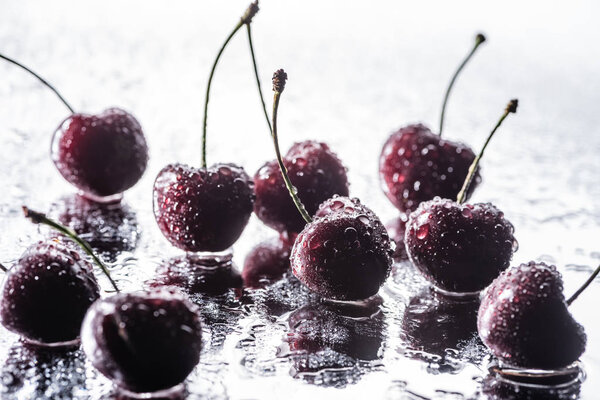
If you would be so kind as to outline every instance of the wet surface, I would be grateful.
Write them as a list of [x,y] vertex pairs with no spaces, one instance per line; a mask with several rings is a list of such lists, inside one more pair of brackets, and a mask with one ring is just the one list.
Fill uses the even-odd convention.
[[[408,262],[399,262],[379,295],[366,305],[352,307],[323,302],[289,275],[269,286],[240,293],[238,274],[200,274],[186,281],[180,271],[186,255],[169,245],[158,229],[152,213],[152,184],[159,171],[171,161],[199,165],[203,92],[214,52],[247,4],[241,0],[225,4],[217,1],[180,3],[169,8],[143,2],[110,2],[94,5],[67,1],[0,4],[0,49],[26,63],[56,85],[74,106],[84,112],[97,112],[114,105],[132,111],[146,132],[151,155],[146,174],[118,206],[100,207],[81,200],[53,167],[49,152],[52,133],[66,116],[61,104],[24,72],[0,63],[0,172],[4,185],[0,205],[0,262],[10,266],[31,243],[50,234],[46,228],[33,226],[21,216],[21,204],[50,213],[84,234],[107,260],[121,288],[136,291],[151,279],[172,279],[189,289],[217,279],[221,293],[192,296],[202,311],[205,344],[199,364],[187,381],[188,398],[321,398],[326,397],[432,399],[595,399],[600,388],[600,325],[595,307],[600,299],[598,281],[571,306],[575,319],[585,327],[589,343],[581,360],[587,376],[583,384],[554,390],[528,389],[507,384],[487,373],[491,358],[477,337],[474,323],[476,304],[470,301],[453,302],[433,294]],[[446,136],[478,148],[509,98],[520,97],[519,113],[509,118],[489,147],[482,163],[482,182],[471,200],[496,204],[513,224],[520,247],[511,264],[537,260],[556,264],[565,281],[565,293],[572,293],[600,261],[600,156],[600,113],[600,58],[595,50],[600,34],[591,17],[600,10],[592,1],[549,10],[542,4],[509,2],[491,6],[469,1],[463,14],[450,5],[405,5],[383,1],[371,7],[361,3],[316,2],[312,4],[263,1],[254,26],[256,50],[267,97],[271,70],[284,66],[290,78],[281,102],[279,126],[282,150],[299,140],[315,139],[329,143],[348,168],[351,192],[387,222],[399,216],[378,186],[377,167],[379,152],[389,133],[403,124],[422,121],[434,129],[447,78],[466,52],[476,30],[483,29],[489,38],[457,83],[447,111]],[[225,54],[215,80],[209,118],[208,162],[236,162],[251,175],[274,154],[253,84],[245,35],[239,34]],[[121,399],[106,379],[93,370],[80,349],[46,350],[22,344],[15,335],[0,328],[0,394],[5,399]],[[250,249],[277,234],[253,217],[235,247],[232,268],[240,270]],[[110,294],[109,282],[99,277],[105,296]]]

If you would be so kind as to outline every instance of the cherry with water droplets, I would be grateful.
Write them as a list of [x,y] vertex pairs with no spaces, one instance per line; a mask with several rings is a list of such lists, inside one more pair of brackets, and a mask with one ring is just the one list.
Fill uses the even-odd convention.
[[83,318],[90,305],[100,297],[100,288],[94,276],[92,265],[72,246],[58,239],[53,241],[38,242],[27,249],[15,265],[6,272],[0,299],[0,321],[4,327],[31,342],[43,344],[67,343],[78,339]]
[[198,363],[202,346],[201,321],[199,309],[185,297],[174,290],[162,289],[143,292],[120,294],[98,301],[90,308],[85,318],[82,329],[82,344],[84,352],[94,367],[113,382],[116,386],[134,393],[149,393],[168,389],[182,383]]
[[[327,144],[315,141],[302,141],[294,144],[283,158],[283,162],[289,176],[309,214],[313,216],[321,203],[335,195],[348,196],[348,180],[345,167],[335,153],[331,150]],[[304,228],[305,222],[290,197],[276,160],[268,162],[259,169],[254,177],[256,200],[254,206],[255,214],[268,226],[280,232],[285,232],[291,234],[300,232]]]
[[485,290],[478,314],[478,332],[483,342],[499,360],[510,366],[531,369],[555,370],[567,367],[578,359],[585,350],[586,338],[583,327],[576,322],[568,310],[568,304],[564,297],[562,277],[555,266],[542,263],[530,262],[506,270]]
[[[415,210],[421,202],[430,200],[437,196],[444,198],[456,198],[467,175],[469,167],[475,158],[474,152],[466,145],[446,140],[433,133],[423,125],[417,124],[404,127],[392,134],[385,144],[381,152],[379,168],[380,178],[384,192],[390,201],[403,213],[409,213]],[[468,192],[468,198],[481,180],[478,170],[475,179]]]
[[[465,293],[478,292],[491,283],[510,263],[516,242],[513,233],[513,226],[495,206],[489,203],[482,203],[462,205],[450,200],[437,198],[423,203],[412,213],[406,227],[405,243],[410,260],[434,286],[448,292]],[[468,213],[463,211],[469,209]]]
[[253,183],[242,167],[232,164],[216,164],[208,168],[196,168],[181,164],[170,164],[160,171],[154,183],[154,215],[160,230],[172,245],[188,252],[219,252],[227,249],[237,241],[251,216],[254,198]]

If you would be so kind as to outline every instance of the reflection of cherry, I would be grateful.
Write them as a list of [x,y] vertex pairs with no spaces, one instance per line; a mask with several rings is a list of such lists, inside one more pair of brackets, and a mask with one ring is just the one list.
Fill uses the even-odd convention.
[[379,353],[384,337],[384,325],[383,316],[379,311],[380,298],[376,297],[363,305],[324,303],[304,306],[290,314],[288,321],[290,332],[286,340],[292,352],[313,353],[327,349],[346,355],[354,359],[370,361],[382,358]]
[[491,375],[488,375],[483,382],[482,394],[484,399],[491,400],[554,400],[579,399],[581,387],[581,382],[576,382],[567,386],[557,387],[534,387],[515,384],[498,379]]
[[120,252],[133,250],[137,244],[139,236],[138,225],[136,214],[128,205],[122,203],[98,203],[78,195],[70,195],[59,199],[51,208],[50,215],[55,216],[57,220],[74,231],[91,245],[93,249],[110,258],[114,258]]
[[231,256],[227,256],[222,259],[212,257],[206,258],[187,254],[187,255],[175,257],[165,261],[156,270],[155,276],[145,283],[147,287],[152,287],[175,286],[191,294],[196,294],[219,295],[226,293],[229,289],[242,287],[242,280],[240,274],[231,260]]
[[254,247],[248,254],[245,260],[242,275],[245,287],[256,288],[265,286],[281,278],[285,272],[289,270],[290,264],[289,260],[292,242],[283,238],[279,237],[261,243]]
[[410,300],[402,320],[402,336],[408,347],[413,350],[425,352],[443,357],[447,349],[456,349],[461,344],[475,337],[477,332],[477,312],[479,305],[478,299],[469,298],[464,300],[445,297],[427,288]]
[[75,393],[85,388],[85,359],[79,350],[72,348],[42,348],[24,343],[17,343],[8,350],[8,356],[2,368],[2,398],[19,399],[71,399],[75,397]]

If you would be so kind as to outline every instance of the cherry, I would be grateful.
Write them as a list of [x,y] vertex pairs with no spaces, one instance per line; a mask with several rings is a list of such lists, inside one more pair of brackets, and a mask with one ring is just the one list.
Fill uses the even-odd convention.
[[514,229],[512,224],[504,218],[504,214],[491,203],[462,204],[476,173],[479,162],[491,138],[508,114],[516,112],[517,101],[512,99],[501,118],[488,137],[480,153],[474,160],[469,169],[469,173],[458,196],[457,202],[438,198],[422,203],[410,216],[406,227],[405,240],[406,250],[411,261],[435,287],[447,292],[462,293],[469,293],[481,291],[508,266],[517,245],[513,235]]
[[148,159],[148,149],[140,123],[130,113],[118,108],[110,108],[97,115],[77,113],[55,88],[33,71],[13,59],[0,54],[1,58],[27,71],[55,93],[72,114],[63,121],[55,132],[52,140],[51,155],[56,167],[64,178],[80,190],[82,194],[94,200],[106,202],[120,200],[122,193],[137,183],[145,171]]
[[[348,181],[345,168],[337,156],[332,152],[327,144],[314,141],[303,141],[293,145],[283,159],[286,168],[291,181],[298,190],[298,194],[310,215],[314,214],[321,203],[335,195],[348,196]],[[280,173],[277,161],[273,160],[266,163],[257,171],[254,177],[256,200],[254,207],[255,214],[268,226],[280,232],[297,233],[301,231],[305,223],[289,196],[288,191]]]
[[405,240],[406,248],[411,261],[427,279],[438,288],[448,292],[467,293],[480,291],[490,284],[509,264],[516,246],[516,241],[513,235],[514,228],[510,222],[504,218],[503,213],[490,203],[482,203],[462,205],[447,199],[438,198],[423,203],[411,215],[407,225]]
[[169,164],[160,171],[154,183],[154,215],[161,231],[172,245],[189,252],[218,252],[226,250],[236,242],[246,225],[251,213],[254,200],[253,183],[241,166],[229,163],[218,163],[207,168],[206,149],[208,106],[212,81],[220,58],[228,43],[242,26],[248,26],[248,36],[258,88],[262,101],[262,96],[251,38],[250,24],[254,16],[258,11],[258,2],[254,1],[248,8],[234,29],[221,47],[213,63],[208,81],[205,98],[202,143],[202,168],[196,168],[181,164]]
[[595,275],[568,301],[564,298],[562,278],[555,266],[542,263],[530,262],[505,270],[485,291],[478,314],[478,331],[483,342],[499,360],[510,366],[531,369],[555,370],[567,367],[579,358],[585,349],[586,337],[582,326],[575,321],[568,310],[568,306],[591,281]]
[[[475,156],[472,150],[464,144],[444,140],[421,124],[405,126],[390,136],[383,148],[380,159],[380,178],[383,184],[383,190],[392,203],[402,212],[409,213],[415,210],[420,203],[431,199],[437,196],[448,198],[453,198],[457,195],[468,172],[469,165],[473,162]],[[478,171],[473,183],[468,190],[469,197],[481,180]]]
[[145,292],[118,294],[96,302],[89,310],[85,318],[82,329],[82,342],[83,350],[93,366],[120,388],[137,393],[146,393],[166,390],[182,383],[198,363],[202,346],[200,313],[198,308],[182,295],[173,290],[162,289]]
[[161,231],[171,244],[186,251],[195,252],[219,252],[227,249],[237,241],[251,216],[254,198],[253,183],[242,167],[232,164],[216,164],[208,168],[195,168],[181,164],[169,164],[160,171],[154,183],[154,215]]
[[90,115],[77,113],[70,116],[61,124],[55,133],[52,143],[52,158],[57,168],[64,178],[93,199],[101,199],[120,194],[137,183],[145,171],[148,159],[148,149],[140,123],[130,113],[118,108],[110,108],[97,115]]
[[[33,343],[42,345],[59,346],[69,345],[78,339],[82,321],[89,306],[100,297],[100,288],[94,276],[92,266],[79,252],[74,250],[71,242],[63,242],[61,238],[45,242],[40,242],[28,248],[13,268],[7,270],[4,266],[0,267],[6,274],[0,295],[0,322],[7,328]],[[103,263],[93,252],[89,244],[81,239],[71,230],[48,218],[43,214],[23,207],[24,215],[34,223],[47,225],[65,235],[82,248],[105,273],[117,292],[118,288]]]
[[[380,177],[384,192],[389,199],[401,212],[409,213],[415,209],[421,202],[430,200],[437,196],[445,198],[452,198],[456,197],[467,174],[469,166],[475,158],[473,151],[467,146],[461,143],[441,139],[446,106],[452,88],[459,74],[478,48],[487,39],[481,34],[477,34],[475,41],[475,45],[454,74],[446,91],[442,108],[440,120],[439,135],[432,133],[430,129],[421,124],[412,124],[401,128],[390,136],[384,145],[380,156],[379,167]],[[481,180],[478,170],[467,194],[467,199]]]
[[277,132],[277,112],[280,98],[287,76],[283,70],[279,70],[274,73],[273,82],[274,95],[272,140],[283,180],[296,207],[307,224],[297,237],[292,250],[290,261],[294,275],[312,291],[324,297],[339,300],[362,300],[375,295],[389,274],[392,265],[390,240],[382,224],[375,214],[356,200],[337,198],[327,202],[321,212],[317,211],[317,218],[313,221],[300,199],[289,177],[280,153]]
[[245,286],[251,288],[258,288],[263,287],[279,279],[289,270],[290,264],[290,255],[292,243],[284,238],[278,237],[278,238],[265,241],[257,245],[250,251],[246,257],[241,275]]
[[64,343],[78,340],[83,318],[88,308],[100,295],[100,289],[94,276],[92,265],[70,246],[60,240],[34,243],[23,254],[15,265],[7,271],[2,288],[0,306],[0,321],[7,329],[16,333],[29,341],[44,344]]
[[213,258],[206,258],[198,257],[194,255],[187,254],[167,260],[158,267],[153,278],[152,278],[144,284],[150,288],[158,288],[166,286],[174,286],[189,294],[203,294],[217,296],[225,293],[232,289],[240,289],[242,286],[242,279],[239,273],[235,267],[230,256],[221,260]]

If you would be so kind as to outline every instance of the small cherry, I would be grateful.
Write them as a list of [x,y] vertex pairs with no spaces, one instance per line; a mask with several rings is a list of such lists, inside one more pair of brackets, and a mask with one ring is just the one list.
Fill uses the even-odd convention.
[[154,201],[154,214],[160,230],[171,244],[188,252],[206,252],[215,253],[227,250],[237,241],[246,226],[252,212],[255,195],[252,180],[241,166],[230,163],[217,163],[207,168],[206,155],[206,141],[208,106],[212,81],[219,60],[228,43],[240,28],[245,25],[248,27],[248,36],[258,88],[262,99],[262,95],[252,44],[250,26],[253,17],[258,11],[258,2],[254,1],[249,7],[220,49],[211,69],[206,91],[202,143],[202,168],[197,168],[182,164],[169,164],[160,171],[154,183],[153,195]]
[[575,321],[567,308],[589,285],[600,272],[600,265],[581,288],[566,301],[564,294],[562,277],[555,266],[542,263],[531,262],[507,269],[485,290],[478,314],[478,331],[483,342],[501,362],[511,367],[527,369],[558,370],[569,366],[583,354],[586,344],[586,337],[583,327]]
[[350,210],[344,207],[353,200],[338,201],[340,212],[330,212],[334,200],[325,206],[324,216],[318,216],[313,220],[300,200],[296,189],[290,180],[284,163],[280,153],[277,132],[277,113],[280,97],[288,75],[282,70],[277,70],[273,78],[274,101],[273,108],[273,124],[272,137],[276,155],[284,182],[294,203],[307,224],[295,240],[290,259],[293,273],[309,289],[326,298],[338,300],[362,300],[375,295],[388,276],[392,265],[390,240],[383,225],[374,213],[364,206],[356,206]]
[[509,114],[516,112],[518,101],[513,99],[506,108],[502,116],[488,137],[481,151],[469,168],[469,172],[456,201],[437,197],[432,200],[421,203],[417,210],[411,213],[406,227],[405,240],[406,250],[411,261],[430,282],[439,290],[452,293],[472,294],[480,291],[490,284],[500,273],[508,267],[513,253],[516,249],[516,241],[513,236],[514,227],[504,216],[502,212],[490,203],[463,204],[470,186],[476,174],[479,161],[495,132]]
[[171,389],[181,384],[192,371],[199,361],[202,344],[202,328],[199,308],[174,289],[164,289],[145,292],[118,294],[94,303],[85,316],[82,328],[82,348],[94,367],[121,389],[136,394],[157,392]]
[[270,284],[278,280],[289,270],[290,264],[290,256],[292,243],[284,238],[279,237],[265,241],[260,243],[249,252],[245,259],[242,275],[244,286],[250,288],[260,288]]
[[110,108],[96,115],[77,113],[52,85],[24,65],[0,53],[1,58],[27,71],[55,93],[71,113],[58,127],[52,139],[51,156],[57,169],[65,179],[80,190],[83,195],[96,201],[107,202],[120,200],[123,192],[137,183],[145,171],[148,159],[148,147],[140,124],[130,113],[118,108]]
[[[21,257],[15,266],[6,271],[0,298],[0,322],[8,329],[18,334],[28,341],[36,344],[53,346],[73,344],[78,340],[82,321],[87,310],[93,302],[100,297],[100,289],[93,272],[92,264],[83,257],[80,252],[73,249],[73,245],[60,239],[39,242],[29,247]],[[50,219],[43,214],[24,208],[25,215],[34,223],[47,225],[67,236],[81,247],[105,273],[117,292],[118,288],[104,265],[94,254],[89,245],[78,237],[74,232]]]
[[[428,128],[421,124],[414,124],[403,127],[391,135],[384,145],[380,157],[379,166],[380,178],[384,192],[391,202],[402,212],[407,214],[416,209],[421,202],[430,200],[437,196],[444,198],[454,198],[458,193],[464,180],[467,175],[469,166],[475,158],[474,152],[464,144],[447,140],[441,138],[443,127],[446,105],[452,88],[459,74],[478,48],[487,39],[481,34],[477,34],[474,47],[458,68],[451,80],[446,92],[441,112],[439,134],[435,134]],[[481,179],[478,170],[467,193],[467,198],[471,195]]]

